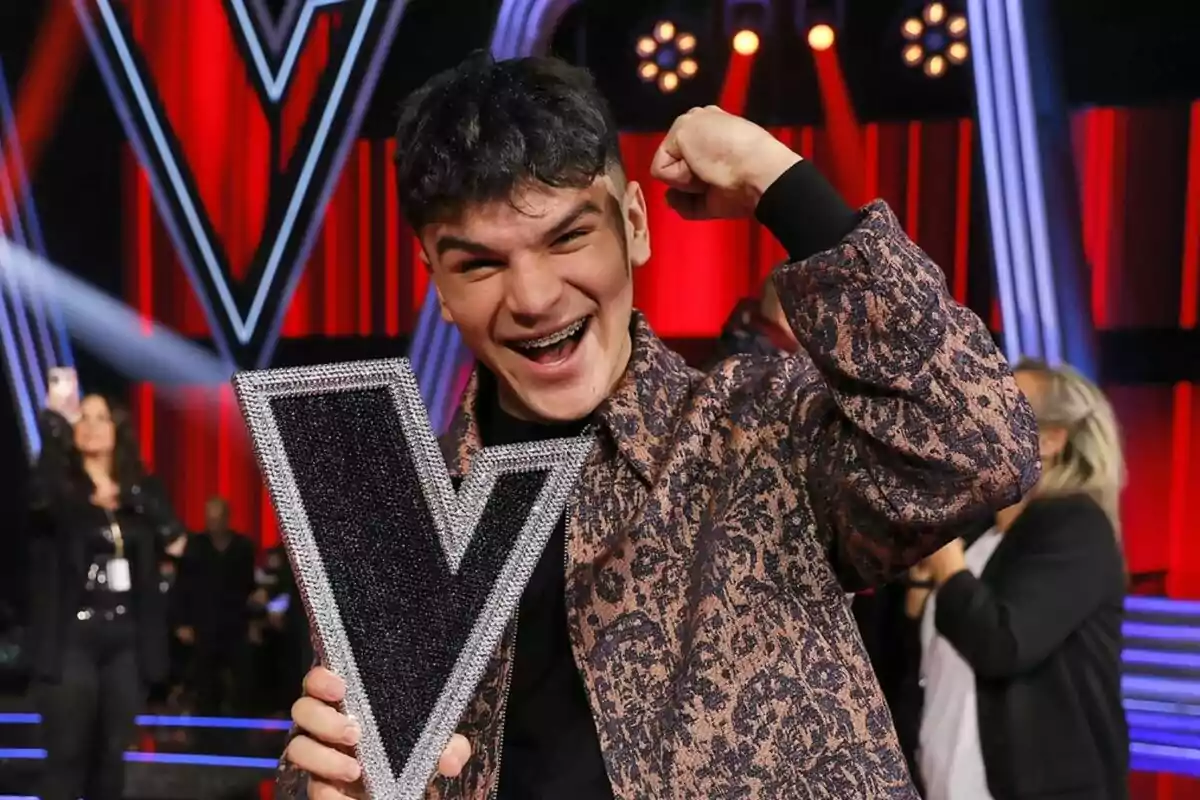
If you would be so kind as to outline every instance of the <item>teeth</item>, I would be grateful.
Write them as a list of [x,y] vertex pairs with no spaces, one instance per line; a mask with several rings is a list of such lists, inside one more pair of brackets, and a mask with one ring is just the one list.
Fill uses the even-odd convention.
[[524,349],[537,349],[551,346],[560,342],[578,333],[583,327],[586,321],[585,319],[580,319],[563,329],[554,333],[538,339],[520,342],[518,346]]

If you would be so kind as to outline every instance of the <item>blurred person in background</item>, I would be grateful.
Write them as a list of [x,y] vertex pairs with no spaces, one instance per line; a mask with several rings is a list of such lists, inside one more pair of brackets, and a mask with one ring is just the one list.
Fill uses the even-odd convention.
[[1116,415],[1101,390],[1075,370],[1026,360],[1016,367],[1016,379],[1038,416],[1043,478],[1025,500],[997,515],[994,527],[969,545],[956,541],[914,567],[914,579],[928,581],[933,590],[913,588],[908,611],[922,620],[924,703],[918,758],[928,800],[1043,798],[1062,800],[1114,800],[1127,797],[1129,745],[1120,687],[1121,628],[1126,578],[1120,546],[1118,500],[1125,476]]
[[195,695],[196,712],[207,716],[235,713],[244,701],[246,684],[249,679],[249,658],[250,608],[255,590],[255,547],[251,540],[230,528],[230,507],[223,498],[213,497],[206,503],[206,529],[189,537],[186,551],[180,562],[175,590],[176,635],[179,641],[191,647],[189,688]]
[[285,550],[280,546],[266,550],[263,567],[258,570],[258,589],[255,596],[256,622],[259,630],[257,668],[258,697],[262,700],[261,712],[274,716],[285,713],[300,696],[303,677],[312,662],[312,652],[309,645],[307,621]]
[[32,490],[31,596],[29,641],[34,699],[43,717],[41,732],[48,752],[40,795],[45,800],[119,800],[123,789],[123,753],[131,739],[135,718],[146,697],[146,686],[166,676],[168,632],[165,603],[159,589],[158,566],[164,551],[179,553],[186,539],[161,490],[141,462],[127,414],[100,395],[79,396],[73,370],[52,373],[46,407],[40,418],[43,450],[35,467]]
[[737,304],[721,331],[713,364],[735,355],[755,355],[772,356],[796,354],[800,349],[799,343],[787,322],[779,297],[772,281],[768,278],[763,284],[759,296],[746,298]]

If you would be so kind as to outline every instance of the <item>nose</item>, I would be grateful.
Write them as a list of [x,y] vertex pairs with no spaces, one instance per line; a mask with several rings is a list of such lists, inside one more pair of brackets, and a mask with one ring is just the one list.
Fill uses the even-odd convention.
[[526,262],[511,263],[507,271],[506,304],[515,321],[524,324],[529,324],[547,316],[554,310],[563,295],[564,286],[561,278],[553,268],[537,259]]

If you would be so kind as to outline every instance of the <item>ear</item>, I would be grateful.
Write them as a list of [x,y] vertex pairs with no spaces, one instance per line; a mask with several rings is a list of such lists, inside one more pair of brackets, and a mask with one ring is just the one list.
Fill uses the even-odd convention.
[[453,324],[454,320],[451,312],[445,300],[442,292],[435,279],[434,284],[442,317],[444,321]]
[[1050,460],[1055,458],[1065,450],[1068,439],[1067,428],[1056,426],[1043,428],[1039,433],[1040,455],[1043,460]]
[[624,199],[622,204],[628,255],[630,262],[634,268],[643,266],[649,259],[651,254],[648,217],[644,195],[640,186],[636,181],[629,181],[626,186]]
[[428,255],[428,251],[422,239],[418,235],[417,240],[420,245],[419,254],[420,261],[423,263],[430,274],[430,279],[434,286],[437,296],[441,315],[444,321],[453,323],[453,319],[442,293],[438,281],[437,275],[433,273],[431,262]]

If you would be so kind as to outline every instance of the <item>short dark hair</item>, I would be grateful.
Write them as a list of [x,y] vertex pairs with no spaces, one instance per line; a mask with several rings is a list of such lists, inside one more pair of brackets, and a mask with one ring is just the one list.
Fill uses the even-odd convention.
[[557,188],[584,188],[608,170],[621,170],[618,134],[608,106],[587,70],[547,57],[530,57],[496,62],[489,54],[479,52],[455,68],[435,76],[405,100],[398,125],[396,165],[401,212],[417,232],[434,220],[455,219],[467,206],[511,198],[520,187],[535,182]]

